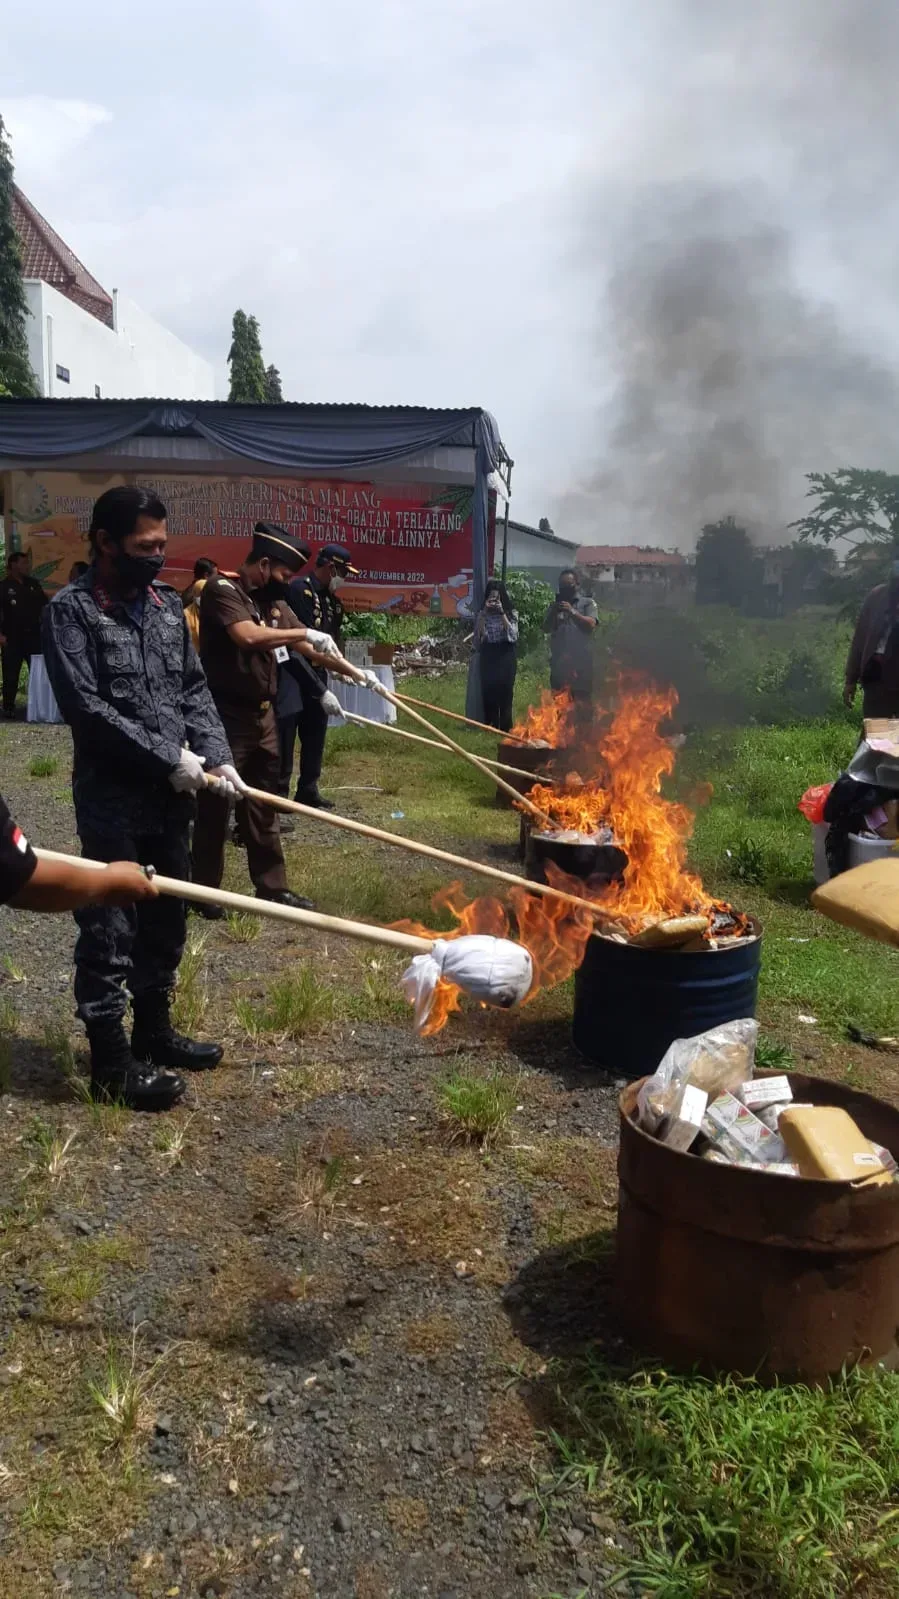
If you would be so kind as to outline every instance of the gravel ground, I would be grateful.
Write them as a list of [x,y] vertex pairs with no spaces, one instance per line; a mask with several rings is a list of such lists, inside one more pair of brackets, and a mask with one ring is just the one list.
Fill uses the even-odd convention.
[[[0,1257],[0,1597],[70,1593],[99,1596],[274,1595],[336,1599],[543,1599],[605,1592],[616,1530],[576,1486],[562,1483],[546,1435],[557,1399],[548,1357],[577,1350],[601,1331],[607,1237],[614,1222],[615,1085],[582,1068],[568,1045],[564,1000],[522,1017],[466,1015],[433,1040],[420,1040],[381,984],[371,1006],[320,1024],[298,1043],[247,1041],[231,1014],[234,997],[259,998],[271,976],[310,954],[311,944],[268,923],[254,943],[235,943],[216,925],[204,950],[209,1005],[200,1031],[227,1041],[225,1065],[191,1084],[188,1105],[167,1118],[142,1118],[81,1104],[59,1068],[79,1039],[71,1008],[72,921],[0,912],[0,1005],[15,1005],[21,1025],[11,1044],[11,1089],[1,1100],[0,1196],[6,1233]],[[7,727],[1,738],[2,790],[33,841],[74,847],[66,729]],[[488,1154],[448,1140],[435,1090],[460,1053],[519,1076],[516,1110],[503,1138]],[[356,992],[364,968],[357,948],[332,942],[319,968],[338,994]],[[89,1385],[110,1394],[112,1357],[126,1419],[106,1418]],[[56,775],[28,776],[35,754],[58,755]],[[385,850],[385,870],[402,873],[406,857]]]

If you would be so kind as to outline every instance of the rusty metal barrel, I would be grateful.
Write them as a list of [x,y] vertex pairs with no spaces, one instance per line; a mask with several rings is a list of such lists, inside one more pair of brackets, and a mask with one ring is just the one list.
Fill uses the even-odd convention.
[[[506,765],[518,768],[521,773],[519,778],[507,772],[502,774],[510,785],[523,795],[527,795],[539,779],[538,774],[541,768],[545,768],[554,751],[549,747],[524,745],[512,740],[501,740],[498,745],[497,759]],[[496,790],[496,804],[502,808],[511,808],[513,804],[511,797],[501,789]]]
[[[615,1289],[618,1313],[637,1349],[679,1367],[819,1383],[853,1363],[899,1363],[899,1184],[869,1187],[776,1175],[711,1162],[669,1149],[638,1128],[633,1120],[640,1083],[631,1083],[620,1095],[619,1204]],[[899,1111],[872,1096],[826,1080],[792,1073],[794,1100],[845,1107],[867,1137],[899,1153]]]

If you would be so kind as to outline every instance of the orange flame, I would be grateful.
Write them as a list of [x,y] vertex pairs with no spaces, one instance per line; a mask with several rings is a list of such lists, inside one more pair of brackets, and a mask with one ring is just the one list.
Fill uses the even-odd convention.
[[572,736],[574,703],[570,694],[566,691],[556,694],[546,689],[542,695],[540,705],[529,708],[524,720],[511,729],[512,736],[545,743],[553,748],[562,748],[570,742]]
[[[584,779],[571,770],[556,787],[536,785],[530,798],[562,828],[589,834],[607,826],[628,860],[620,882],[583,882],[548,864],[547,874],[552,885],[594,903],[596,913],[519,889],[509,890],[509,908],[492,896],[466,903],[459,882],[439,891],[432,902],[435,909],[448,909],[458,924],[450,933],[438,933],[408,919],[393,925],[427,938],[453,938],[472,933],[516,938],[531,952],[535,979],[525,1004],[540,990],[558,985],[579,966],[587,941],[599,925],[630,935],[659,920],[690,914],[706,914],[710,929],[717,913],[730,913],[734,932],[750,932],[749,919],[710,897],[698,876],[686,869],[686,853],[694,816],[685,805],[664,798],[661,786],[675,765],[675,750],[660,729],[677,705],[676,690],[632,685],[621,689],[617,711],[586,728],[575,726],[571,696],[547,694],[516,731],[547,740],[556,750],[577,741],[576,764],[594,775]],[[461,1004],[461,990],[443,979],[438,983],[425,1034],[438,1033]]]
[[612,723],[590,733],[578,761],[598,772],[586,782],[569,775],[563,787],[534,786],[529,797],[562,828],[590,834],[607,825],[628,858],[622,880],[586,892],[604,910],[606,917],[630,934],[659,919],[706,912],[710,918],[722,907],[705,890],[700,878],[686,869],[686,854],[694,817],[687,807],[662,796],[662,781],[674,770],[675,750],[659,729],[677,705],[677,691],[645,685],[623,691]]
[[[509,939],[517,930],[518,940],[529,950],[534,968],[534,982],[525,1004],[539,991],[564,981],[580,963],[586,943],[594,928],[594,919],[590,912],[564,902],[529,894],[526,890],[512,889],[510,893],[511,915],[500,900],[487,895],[466,904],[461,883],[456,882],[436,893],[431,903],[435,910],[448,909],[458,922],[456,928],[448,932],[436,932],[408,919],[393,924],[396,928],[430,939],[452,939],[474,933]],[[430,1015],[422,1033],[433,1035],[444,1027],[450,1015],[461,1008],[461,990],[455,985],[442,978],[437,985]]]

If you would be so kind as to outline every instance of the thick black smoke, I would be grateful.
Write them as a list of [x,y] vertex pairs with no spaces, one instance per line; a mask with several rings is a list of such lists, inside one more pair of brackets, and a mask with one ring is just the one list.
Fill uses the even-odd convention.
[[899,319],[892,314],[890,283],[899,284],[899,213],[894,176],[899,145],[899,4],[892,0],[672,0],[658,8],[656,46],[670,58],[622,138],[622,157],[595,185],[579,223],[599,288],[598,362],[608,399],[600,417],[596,467],[560,510],[558,524],[588,542],[632,542],[691,548],[703,523],[733,512],[761,541],[783,542],[788,522],[801,513],[805,472],[850,464],[899,469]]

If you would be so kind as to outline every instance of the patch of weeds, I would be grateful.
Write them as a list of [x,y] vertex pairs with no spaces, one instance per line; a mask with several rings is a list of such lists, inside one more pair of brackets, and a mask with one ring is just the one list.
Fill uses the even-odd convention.
[[160,1123],[154,1132],[153,1147],[171,1166],[179,1164],[184,1155],[187,1144],[187,1135],[189,1127],[194,1117],[190,1114],[183,1122],[169,1121]]
[[29,774],[36,778],[43,778],[55,775],[59,766],[58,758],[53,756],[40,756],[32,759],[29,768]]
[[479,1075],[457,1069],[438,1087],[438,1098],[442,1117],[454,1141],[476,1142],[485,1148],[496,1142],[503,1132],[516,1105],[519,1095],[519,1079],[497,1072]]
[[760,885],[766,881],[767,871],[764,849],[754,838],[743,837],[727,852],[728,862],[728,873],[734,880],[745,884]]
[[781,1073],[791,1071],[794,1065],[794,1058],[792,1049],[761,1033],[756,1044],[755,1061],[756,1066],[762,1069],[771,1070]]
[[123,1345],[113,1339],[107,1343],[102,1371],[97,1379],[88,1382],[88,1393],[101,1413],[103,1438],[112,1447],[128,1447],[146,1421],[149,1398],[158,1376],[161,1358],[144,1368],[141,1363],[136,1328],[129,1343]]
[[0,1002],[0,1095],[9,1092],[12,1080],[12,1041],[18,1032],[19,1016],[15,1004],[7,997],[1,997]]
[[199,1030],[208,1006],[208,993],[206,979],[205,951],[208,941],[208,933],[190,926],[184,952],[179,968],[175,993],[171,1007],[172,1022],[176,1029],[190,1035]]
[[302,1102],[336,1092],[344,1079],[340,1068],[333,1064],[311,1063],[293,1065],[278,1069],[275,1086],[277,1091]]
[[10,981],[17,984],[24,983],[27,979],[25,968],[20,966],[10,954],[4,954],[2,962],[3,970]]
[[68,1025],[62,1018],[56,1017],[45,1023],[43,1030],[44,1041],[54,1065],[70,1085],[78,1075],[74,1044]]
[[454,1350],[460,1341],[460,1328],[453,1319],[445,1315],[436,1314],[429,1317],[409,1322],[404,1329],[402,1338],[403,1346],[409,1354],[421,1356],[427,1359],[435,1359],[440,1355]]
[[232,1016],[246,1042],[255,1044],[263,1037],[266,1031],[265,1014],[260,1006],[248,998],[242,997],[234,1000],[232,1004]]
[[323,982],[311,965],[300,965],[297,969],[273,983],[269,991],[264,1013],[265,1031],[297,1040],[315,1028],[333,1019],[336,1008],[334,989]]
[[852,1592],[885,1597],[894,1592],[899,1504],[899,1436],[895,1424],[899,1377],[858,1368],[821,1390],[792,1384],[768,1389],[748,1379],[677,1376],[656,1368],[618,1369],[592,1356],[571,1367],[557,1367],[559,1400],[571,1423],[557,1439],[567,1470],[580,1476],[589,1492],[600,1492],[623,1522],[633,1553],[619,1553],[619,1579],[671,1599],[695,1599],[724,1592],[736,1599],[790,1594],[790,1599],[841,1599]]
[[71,1158],[71,1151],[78,1138],[75,1131],[55,1128],[34,1116],[26,1134],[26,1143],[36,1154],[31,1170],[39,1170],[55,1182],[59,1181]]
[[405,1016],[408,1011],[408,1005],[400,987],[398,966],[381,958],[365,961],[360,991],[347,995],[345,1010],[348,1016],[355,1020],[374,1020]]
[[225,930],[228,937],[235,943],[247,944],[253,942],[259,937],[261,930],[261,919],[253,914],[243,911],[231,911],[225,917]]
[[346,1174],[346,1159],[338,1154],[311,1160],[301,1149],[295,1148],[292,1153],[292,1174],[293,1204],[286,1214],[290,1216],[311,1216],[318,1225],[324,1225],[333,1210]]
[[98,1296],[105,1277],[98,1267],[84,1264],[73,1264],[51,1272],[46,1287],[47,1307],[57,1316],[69,1311],[77,1313]]

